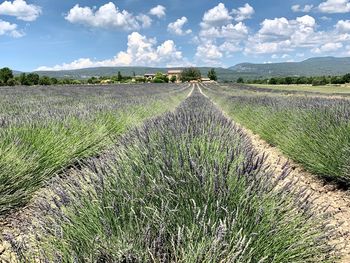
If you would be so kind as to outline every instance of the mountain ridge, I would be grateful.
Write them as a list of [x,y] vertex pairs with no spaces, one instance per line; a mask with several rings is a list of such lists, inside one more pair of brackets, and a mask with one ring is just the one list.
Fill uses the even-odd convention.
[[241,63],[228,68],[237,74],[242,73],[248,73],[257,75],[261,75],[266,77],[279,76],[309,76],[332,75],[342,75],[350,72],[350,57],[333,57],[330,56],[326,57],[317,57],[309,58],[300,62],[289,62],[267,63],[263,64],[249,63]]
[[[260,63],[240,63],[229,68],[215,67],[219,80],[224,81],[234,81],[241,77],[249,79],[290,76],[306,76],[339,75],[343,75],[350,72],[350,57],[317,57],[309,58],[300,62],[286,62],[259,64]],[[96,67],[92,68],[88,68],[71,70],[51,71],[33,71],[41,76],[45,75],[50,77],[80,79],[87,79],[93,77],[117,75],[116,74],[120,71],[122,75],[128,76],[137,75],[143,75],[146,73],[165,72],[170,69],[180,69],[184,67],[171,67],[167,68],[163,67]],[[207,73],[207,72],[213,67],[198,67],[204,77]],[[21,73],[16,71],[15,74],[17,75]]]

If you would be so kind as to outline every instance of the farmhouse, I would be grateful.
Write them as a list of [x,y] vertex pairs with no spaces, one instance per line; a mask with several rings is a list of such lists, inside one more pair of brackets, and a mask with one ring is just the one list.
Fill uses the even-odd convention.
[[169,79],[171,79],[174,75],[176,78],[176,82],[180,82],[181,78],[182,70],[169,70],[167,73]]
[[145,75],[144,73],[144,78],[149,81],[151,81],[155,78],[156,74],[152,73],[146,73]]

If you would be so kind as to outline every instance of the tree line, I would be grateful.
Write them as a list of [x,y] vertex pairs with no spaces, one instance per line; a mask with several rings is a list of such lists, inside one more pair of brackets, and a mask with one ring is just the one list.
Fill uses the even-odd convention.
[[[135,71],[132,76],[123,76],[119,70],[116,75],[112,76],[91,77],[90,79],[80,80],[68,78],[60,79],[52,77],[45,76],[41,76],[36,73],[22,73],[15,76],[10,68],[6,67],[1,69],[0,70],[0,86],[9,86],[24,85],[28,86],[41,85],[69,85],[92,84],[102,84],[125,83],[130,83],[134,82],[139,83],[151,82],[156,83],[173,83],[177,81],[176,75],[170,78],[165,74],[161,72],[157,72],[152,80],[148,80],[148,79],[140,76],[136,76]],[[189,68],[184,68],[180,76],[180,81],[185,82],[201,79],[201,73],[199,69],[193,67]],[[206,76],[212,80],[217,80],[215,69],[211,69]]]
[[10,86],[23,85],[27,86],[38,85],[49,85],[78,84],[82,84],[81,81],[72,79],[59,79],[51,77],[45,76],[39,76],[39,74],[35,73],[22,73],[16,76],[14,76],[13,71],[6,67],[1,69],[0,70],[0,86]]
[[274,77],[261,79],[245,80],[241,77],[237,79],[236,83],[258,84],[282,85],[303,84],[307,84],[311,85],[316,86],[331,84],[341,84],[350,83],[350,73],[347,74],[339,76],[315,76],[307,77],[303,76],[299,77],[293,77],[289,76],[285,77]]

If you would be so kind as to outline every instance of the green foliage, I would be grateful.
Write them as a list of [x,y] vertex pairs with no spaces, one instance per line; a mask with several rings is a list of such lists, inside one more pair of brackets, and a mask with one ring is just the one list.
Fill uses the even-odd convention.
[[[350,83],[350,73],[342,76],[324,76],[304,77],[306,76],[298,77],[273,77],[268,80],[268,83],[272,85],[281,85],[285,84],[289,85],[294,84],[311,84],[314,86],[321,86],[329,84],[341,84]],[[257,79],[253,80],[249,80],[247,81],[248,83],[257,84],[265,84],[267,80],[263,79]]]
[[292,84],[293,84],[293,79],[290,77],[286,77],[285,80],[285,84],[289,85]]
[[40,77],[39,81],[39,85],[51,85],[51,80],[50,78],[46,76],[41,76],[43,77]]
[[27,78],[25,73],[21,73],[23,74],[20,74],[19,79],[20,84],[23,85],[28,85],[28,83]]
[[0,81],[5,84],[7,84],[8,81],[14,77],[13,74],[12,70],[7,67],[0,69]]
[[171,82],[174,83],[176,82],[177,78],[177,77],[173,75],[170,79]]
[[93,77],[89,78],[87,82],[89,83],[87,84],[99,84],[100,83],[100,79],[99,81],[96,77]]
[[346,83],[350,83],[350,73],[346,74],[345,74],[342,79],[343,82]]
[[327,78],[323,76],[323,77],[318,78],[314,78],[312,82],[312,86],[321,86],[325,85],[329,83],[327,79],[325,79]]
[[28,85],[38,85],[39,83],[40,78],[38,74],[34,73],[29,73],[26,78],[27,80]]
[[58,83],[58,79],[56,78],[51,78],[50,81],[52,85],[57,85]]
[[157,72],[152,82],[155,83],[167,83],[169,82],[169,78],[166,76],[168,75],[166,75],[161,72]]
[[216,72],[214,68],[212,68],[208,73],[207,75],[210,80],[217,81],[217,76]]
[[14,86],[20,84],[13,78],[12,78],[8,80],[7,83],[8,86]]
[[237,80],[237,83],[244,83],[244,79],[241,77],[240,76]]
[[269,80],[269,84],[273,85],[278,84],[278,82],[276,78],[272,78]]
[[120,71],[118,71],[117,77],[117,81],[120,81],[118,82],[122,81],[123,77]]
[[183,70],[181,74],[181,81],[183,82],[187,82],[193,80],[200,80],[201,78],[201,73],[197,68],[191,67],[192,68],[187,68],[183,69]]
[[154,83],[165,83],[163,79],[158,78],[154,78],[152,81]]

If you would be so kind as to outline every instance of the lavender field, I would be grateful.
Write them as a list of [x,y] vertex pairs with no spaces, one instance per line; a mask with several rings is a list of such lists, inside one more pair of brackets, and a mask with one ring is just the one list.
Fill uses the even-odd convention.
[[[336,183],[346,184],[348,171],[347,157],[339,154],[336,159],[324,158],[323,148],[333,155],[338,151],[347,151],[348,101],[319,98],[283,97],[277,94],[258,95],[249,90],[226,88],[216,84],[185,84],[158,84],[33,88],[4,88],[1,97],[0,193],[0,226],[1,232],[0,259],[5,262],[242,262],[338,262],[347,252],[339,218],[329,211],[327,202],[300,185],[288,162],[278,162],[279,169],[272,169],[269,156],[258,148],[245,127],[261,135],[268,142],[282,148],[286,155],[314,173]],[[320,135],[328,136],[317,151],[307,151]],[[288,148],[280,142],[287,138],[296,141]],[[292,120],[306,121],[310,126],[292,124]],[[333,137],[324,132],[326,128],[338,134]],[[316,138],[306,131],[314,127]],[[275,130],[263,130],[265,126]]]

